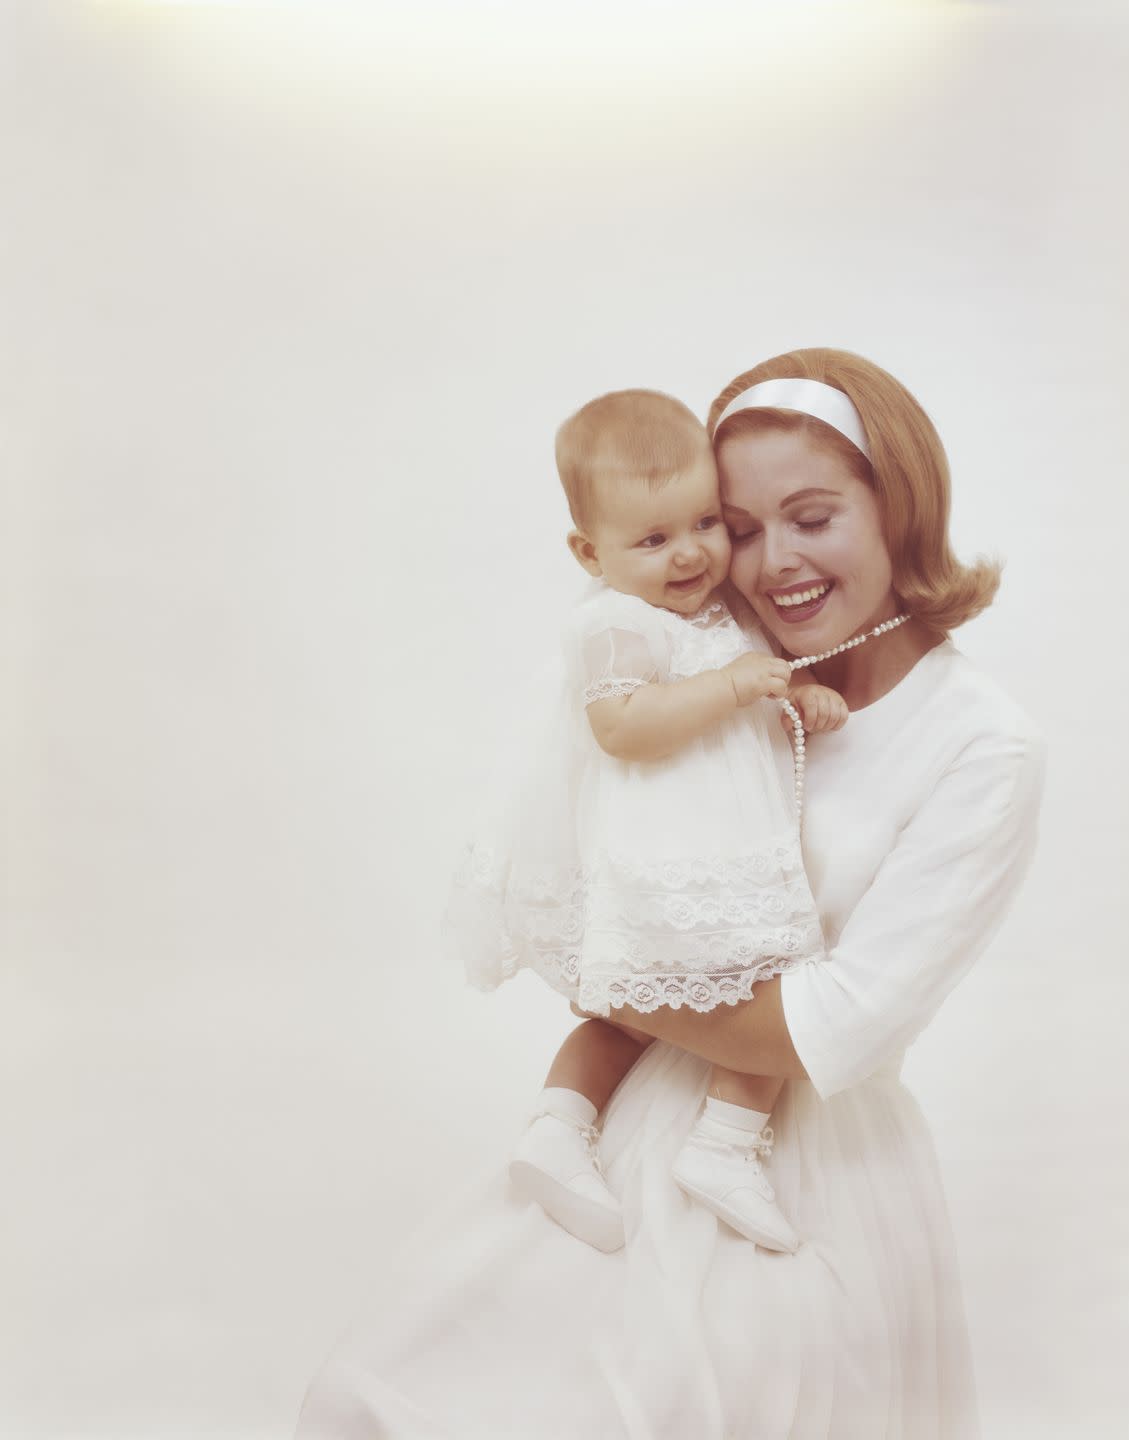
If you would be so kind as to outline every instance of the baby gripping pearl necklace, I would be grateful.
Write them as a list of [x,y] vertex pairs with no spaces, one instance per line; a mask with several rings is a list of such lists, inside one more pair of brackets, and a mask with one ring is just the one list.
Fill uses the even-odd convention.
[[[905,623],[910,617],[904,613],[829,650],[813,655],[801,657],[787,663],[792,672],[826,660],[857,647],[869,639],[890,631]],[[802,815],[805,768],[805,738],[802,719],[794,706],[786,699],[780,703],[792,723],[794,748],[794,778],[797,818],[798,823]]]

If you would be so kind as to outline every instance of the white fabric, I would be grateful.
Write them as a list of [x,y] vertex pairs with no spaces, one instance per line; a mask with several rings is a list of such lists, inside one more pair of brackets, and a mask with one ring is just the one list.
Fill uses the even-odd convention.
[[[384,1287],[377,1316],[342,1343],[307,1395],[299,1440],[687,1440],[969,1440],[978,1433],[968,1349],[947,1215],[933,1147],[916,1103],[897,1079],[901,1052],[980,953],[1013,897],[1032,846],[1042,771],[1042,746],[1023,715],[947,642],[925,656],[900,686],[833,734],[811,738],[805,844],[809,872],[832,947],[831,960],[790,972],[781,981],[789,1027],[815,1083],[789,1082],[772,1114],[776,1148],[767,1169],[783,1210],[805,1241],[795,1255],[766,1254],[680,1195],[669,1166],[702,1105],[709,1071],[704,1061],[656,1043],[621,1085],[605,1116],[602,1150],[608,1182],[623,1198],[628,1244],[619,1255],[599,1255],[509,1195],[502,1175],[473,1201],[463,1197],[407,1269],[404,1284]],[[498,1136],[499,1161],[510,1138]]]
[[823,954],[816,908],[802,868],[792,788],[781,780],[780,752],[788,756],[775,704],[748,705],[666,760],[635,763],[615,759],[598,747],[585,714],[588,703],[654,682],[669,683],[724,665],[753,648],[768,649],[760,636],[750,639],[716,597],[694,617],[684,617],[598,584],[591,587],[569,620],[560,666],[538,678],[538,694],[521,708],[521,734],[507,741],[487,812],[459,874],[447,919],[447,934],[474,984],[490,989],[522,967],[531,968],[587,1011],[604,1014],[627,1003],[642,1011],[686,1005],[701,1011],[750,997],[754,983]]
[[763,381],[739,393],[723,410],[714,428],[715,434],[725,420],[739,411],[756,408],[784,409],[806,414],[821,420],[844,435],[869,459],[870,451],[864,427],[857,408],[845,392],[819,381],[802,378],[782,378]]
[[594,1125],[598,1113],[594,1104],[584,1095],[574,1090],[562,1087],[544,1087],[540,1093],[535,1108],[535,1114],[554,1113],[567,1116],[575,1121],[579,1127],[588,1127]]
[[760,1132],[770,1121],[770,1113],[762,1112],[711,1096],[707,1096],[704,1108],[705,1115],[734,1128],[752,1133]]

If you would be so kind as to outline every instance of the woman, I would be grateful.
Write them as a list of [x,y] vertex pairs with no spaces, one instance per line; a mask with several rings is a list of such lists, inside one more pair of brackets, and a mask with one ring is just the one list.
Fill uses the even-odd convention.
[[[306,1397],[300,1437],[630,1437],[773,1440],[789,1437],[964,1437],[977,1433],[971,1371],[947,1215],[929,1133],[898,1077],[903,1052],[993,935],[1031,854],[1042,772],[1041,745],[1023,714],[954,649],[946,633],[990,604],[999,576],[991,565],[960,566],[947,542],[948,475],[934,427],[907,391],[872,363],[829,349],[782,355],[737,378],[715,400],[710,416],[734,554],[731,581],[789,656],[817,656],[816,677],[842,692],[852,713],[845,728],[809,743],[804,828],[806,862],[828,942],[828,958],[762,984],[751,1003],[701,1014],[663,1009],[630,1021],[656,1039],[608,1106],[602,1147],[609,1183],[622,1194],[628,1233],[626,1252],[608,1257],[577,1243],[534,1207],[517,1207],[501,1182],[436,1250],[432,1282],[414,1273],[408,1295],[340,1348]],[[773,1185],[805,1243],[794,1256],[762,1252],[681,1195],[670,1176],[671,1161],[698,1111],[710,1063],[788,1080],[774,1113]],[[864,643],[837,648],[903,615]]]

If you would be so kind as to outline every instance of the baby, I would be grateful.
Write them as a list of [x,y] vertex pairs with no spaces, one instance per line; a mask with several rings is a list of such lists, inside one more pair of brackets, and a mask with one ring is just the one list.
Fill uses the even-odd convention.
[[[524,745],[511,746],[493,809],[456,882],[448,924],[474,983],[490,988],[522,967],[533,968],[587,1014],[598,1015],[571,1031],[554,1060],[533,1117],[511,1160],[512,1182],[573,1234],[606,1251],[625,1243],[621,1207],[600,1169],[595,1119],[650,1040],[630,1027],[631,1013],[687,1005],[699,1011],[752,998],[754,983],[823,955],[819,923],[802,865],[794,793],[779,764],[778,708],[761,702],[788,698],[808,723],[835,729],[846,717],[841,698],[814,684],[795,685],[790,665],[772,654],[761,633],[739,626],[720,594],[730,563],[730,539],[721,519],[717,472],[707,432],[686,407],[666,395],[638,390],[603,395],[568,419],[557,434],[557,465],[574,521],[567,544],[593,582],[565,626],[562,666],[545,715],[530,715]],[[800,1240],[778,1207],[761,1162],[771,1154],[770,1114],[784,1082],[712,1067],[703,1108],[674,1163],[674,1179],[683,1190],[747,1238],[774,1250],[795,1250]]]

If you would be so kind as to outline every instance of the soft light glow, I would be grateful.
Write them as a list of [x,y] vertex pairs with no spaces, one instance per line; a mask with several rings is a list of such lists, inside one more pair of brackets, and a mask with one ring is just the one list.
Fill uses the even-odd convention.
[[575,0],[570,4],[529,4],[519,0],[398,0],[93,0],[92,8],[105,22],[140,31],[174,68],[255,101],[319,110],[326,101],[378,106],[400,99],[452,109],[472,98],[496,105],[517,100],[537,112],[563,104],[583,131],[585,104],[659,104],[674,108],[687,99],[712,106],[778,99],[798,128],[827,123],[841,97],[873,86],[889,97],[927,66],[943,65],[953,30],[984,19],[984,7],[941,0],[704,0],[691,14],[680,0]]

